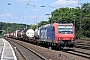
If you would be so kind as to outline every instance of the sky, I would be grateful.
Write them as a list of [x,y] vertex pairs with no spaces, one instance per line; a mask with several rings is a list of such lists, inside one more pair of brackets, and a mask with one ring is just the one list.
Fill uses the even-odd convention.
[[89,4],[90,0],[0,0],[1,1],[0,4],[0,22],[4,22],[9,23],[7,22],[12,23],[19,23],[20,25],[20,23],[24,24],[28,24],[28,25],[32,24],[36,24],[40,22],[41,21],[48,21],[48,18],[52,16],[50,15],[45,15],[48,14],[52,14],[50,13],[57,9],[64,7],[74,8],[78,6],[80,6],[81,3],[87,3],[88,2]]

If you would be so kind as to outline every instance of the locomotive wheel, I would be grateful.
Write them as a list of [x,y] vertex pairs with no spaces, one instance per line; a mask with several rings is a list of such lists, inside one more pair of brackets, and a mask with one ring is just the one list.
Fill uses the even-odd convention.
[[63,47],[59,44],[58,46],[57,44],[57,49],[61,50],[65,47]]

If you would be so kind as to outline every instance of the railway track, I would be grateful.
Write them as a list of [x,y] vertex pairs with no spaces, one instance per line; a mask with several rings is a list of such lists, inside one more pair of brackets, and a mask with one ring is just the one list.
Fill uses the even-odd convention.
[[12,40],[13,39],[7,39],[13,46],[14,44],[15,49],[16,47],[17,49],[23,57],[24,60],[48,60],[46,58],[36,52],[29,48],[23,45],[22,44]]
[[75,47],[78,48],[90,50],[90,40],[85,39],[85,40],[76,39]]
[[71,54],[82,57],[89,59],[90,59],[90,50],[89,52],[85,52],[86,50],[85,51],[81,51],[81,49],[78,49],[78,50],[75,48],[71,50],[64,50],[62,51],[70,54]]
[[[77,42],[76,41],[75,48],[70,51],[66,51],[64,52],[72,54],[82,57],[89,59],[90,59],[90,44],[89,43],[85,43],[85,42],[81,40],[81,41]],[[85,51],[80,51],[83,50]],[[78,49],[78,50],[77,51],[77,49]],[[88,51],[88,52],[87,53],[87,51]]]
[[[81,51],[81,49],[80,48],[76,48],[79,50],[74,49],[72,50],[60,50],[62,51],[58,50],[49,50],[49,49],[44,47],[44,48],[40,46],[38,46],[28,43],[22,41],[16,40],[14,38],[15,42],[16,41],[15,43],[20,43],[21,45],[21,42],[24,46],[24,42],[26,47],[27,45],[28,49],[29,47],[33,50],[37,52],[41,55],[45,57],[46,58],[48,59],[46,60],[78,60],[76,59],[82,60],[80,59],[89,60],[90,58],[90,53],[89,55],[90,52],[83,52],[88,50],[82,49],[85,51]],[[7,39],[10,39],[10,41],[10,43],[12,39],[13,40],[13,39],[10,38]],[[44,60],[46,59],[42,59],[40,60]],[[24,54],[25,58],[27,55],[25,56]],[[32,46],[32,47],[31,48],[31,46]],[[33,47],[34,47],[34,48],[33,49]],[[20,51],[21,51],[21,50],[20,49]],[[35,58],[35,57],[34,56],[34,58]],[[29,60],[30,60],[30,59],[29,58]],[[32,60],[32,59],[31,58],[31,60]],[[36,58],[36,60],[37,60],[37,59]]]
[[75,43],[75,47],[78,48],[90,50],[90,44],[81,43],[77,43],[76,45]]

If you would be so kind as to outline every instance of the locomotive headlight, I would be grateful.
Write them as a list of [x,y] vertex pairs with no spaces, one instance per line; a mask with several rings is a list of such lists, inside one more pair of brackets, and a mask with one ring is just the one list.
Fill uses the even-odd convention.
[[60,40],[61,40],[61,38],[57,38]]
[[72,40],[74,40],[74,38],[69,38]]

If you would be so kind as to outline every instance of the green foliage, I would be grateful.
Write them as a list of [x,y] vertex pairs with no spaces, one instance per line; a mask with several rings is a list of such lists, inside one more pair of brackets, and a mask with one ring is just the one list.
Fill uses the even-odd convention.
[[[4,30],[3,31],[0,35],[1,36],[2,36],[6,33],[14,31],[18,29],[25,29],[26,25],[24,24],[11,23],[8,23],[0,22],[0,30]],[[29,28],[29,25],[26,26]]]
[[31,29],[35,30],[37,26],[35,25],[30,25],[30,29]]
[[[53,23],[58,20],[64,19],[69,23],[73,23],[74,24],[75,22],[75,33],[76,31],[75,35],[76,33],[76,38],[81,38],[90,37],[90,3],[84,3],[81,7],[71,8],[65,7],[67,8],[61,8],[57,9],[50,13],[52,14],[51,19],[50,17],[47,23]],[[44,25],[44,22],[41,21],[39,24],[39,26]],[[81,24],[81,29],[80,27]],[[80,23],[80,21],[81,21],[81,22]]]
[[0,33],[0,36],[3,36],[4,33],[5,35],[6,31],[7,30],[1,30],[4,32]]
[[[66,19],[68,23],[73,23],[74,21],[74,15],[77,15],[76,12],[77,11],[79,10],[74,8],[69,8],[65,7],[67,8],[61,8],[57,9],[54,11],[52,13],[53,16],[51,18],[52,22],[56,21],[57,20]],[[79,15],[80,15],[80,14],[79,13]]]
[[48,24],[48,22],[46,21],[40,21],[42,22],[38,23],[38,27],[39,27],[43,25]]

